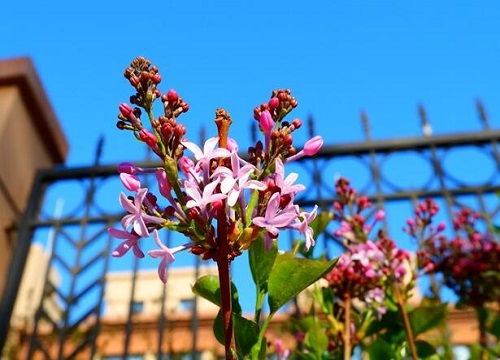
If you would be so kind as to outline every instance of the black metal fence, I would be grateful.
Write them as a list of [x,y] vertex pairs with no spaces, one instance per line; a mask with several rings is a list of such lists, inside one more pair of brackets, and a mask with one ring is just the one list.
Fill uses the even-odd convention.
[[[115,199],[120,188],[117,179],[116,166],[101,166],[96,159],[94,166],[79,168],[54,168],[38,172],[27,208],[19,224],[19,237],[0,310],[0,346],[4,345],[8,336],[10,320],[29,247],[39,232],[50,239],[50,261],[45,273],[44,293],[28,331],[30,358],[36,353],[50,360],[55,346],[58,359],[73,359],[84,353],[92,358],[98,351],[95,340],[99,336],[106,276],[109,266],[111,240],[105,229],[120,219],[122,214]],[[318,203],[323,210],[329,209],[335,197],[334,178],[340,175],[350,178],[359,190],[380,206],[393,207],[400,218],[402,213],[411,214],[412,207],[419,199],[430,197],[438,199],[445,211],[448,221],[457,206],[466,205],[483,213],[486,226],[499,222],[500,204],[496,195],[500,190],[500,131],[491,129],[482,105],[477,103],[478,111],[483,131],[445,135],[433,135],[423,107],[419,109],[423,134],[417,137],[388,140],[372,140],[366,115],[360,116],[364,126],[365,140],[361,142],[326,146],[313,158],[300,159],[293,167],[301,174],[300,182],[308,186],[308,191],[297,200],[304,207]],[[124,359],[128,357],[131,335],[134,330],[134,297],[138,264],[136,260],[131,269],[133,279],[127,320],[124,329],[123,346],[118,356]],[[65,198],[71,209],[62,213],[48,214],[45,202],[51,193]],[[162,338],[167,318],[163,306],[158,316],[157,358],[161,358],[165,352]],[[197,337],[197,310],[195,301],[191,326],[194,345]],[[40,326],[49,327],[52,335],[50,344],[40,336]],[[326,235],[324,239],[327,250],[331,247],[331,237]],[[57,282],[51,275],[54,268],[60,276]],[[58,305],[55,313],[50,304],[55,299]],[[191,357],[197,357],[194,347]],[[167,295],[164,290],[162,302]]]

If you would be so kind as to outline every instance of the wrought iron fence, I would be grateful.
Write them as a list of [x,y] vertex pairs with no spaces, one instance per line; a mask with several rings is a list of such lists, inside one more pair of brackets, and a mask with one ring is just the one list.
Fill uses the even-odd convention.
[[[28,205],[19,224],[19,237],[0,310],[0,347],[6,343],[10,320],[29,247],[37,233],[50,230],[50,254],[49,265],[45,271],[43,296],[27,331],[27,357],[69,359],[85,357],[92,358],[97,353],[96,340],[99,335],[104,304],[103,300],[109,266],[111,240],[105,229],[121,219],[121,209],[99,201],[109,188],[115,196],[118,188],[116,166],[102,166],[96,161],[93,166],[78,168],[57,168],[38,171]],[[341,175],[351,178],[360,190],[379,206],[409,204],[407,208],[409,215],[412,207],[420,198],[431,197],[440,200],[449,220],[456,206],[465,205],[476,209],[484,214],[485,227],[498,222],[500,207],[496,195],[500,190],[500,131],[491,129],[483,107],[479,102],[477,106],[483,131],[445,135],[433,135],[423,107],[419,109],[423,132],[421,136],[388,140],[375,140],[371,137],[367,116],[362,114],[365,138],[362,142],[326,146],[313,158],[304,158],[296,162],[295,166],[308,190],[297,200],[303,208],[318,203],[323,210],[328,210],[335,198],[334,177]],[[131,269],[132,283],[130,290],[127,316],[120,331],[124,333],[121,346],[115,355],[124,359],[130,354],[130,346],[136,325],[134,321],[135,297],[139,265],[136,259]],[[158,330],[156,339],[149,339],[156,344],[156,358],[166,357],[164,331],[168,325],[164,303],[168,294],[163,287],[160,302],[161,306],[155,321]],[[48,214],[43,201],[58,186],[62,186],[61,194],[72,199],[72,210],[62,213]],[[197,357],[196,345],[200,321],[195,300],[191,309],[192,359]],[[329,250],[334,241],[327,231],[323,240]],[[58,282],[51,274],[55,268],[60,277]]]

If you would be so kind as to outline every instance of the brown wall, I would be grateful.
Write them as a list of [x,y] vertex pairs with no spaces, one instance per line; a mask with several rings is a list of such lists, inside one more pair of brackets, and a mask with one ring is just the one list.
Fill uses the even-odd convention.
[[68,145],[31,61],[27,57],[9,60],[0,60],[0,297],[2,296],[13,250],[16,243],[17,234],[15,229],[19,225],[20,217],[26,206],[37,169],[52,167],[54,164],[64,162],[68,149]]

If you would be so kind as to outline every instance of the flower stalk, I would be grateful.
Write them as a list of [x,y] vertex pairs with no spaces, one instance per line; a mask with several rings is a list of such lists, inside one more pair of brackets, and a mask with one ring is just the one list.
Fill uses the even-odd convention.
[[[230,264],[232,251],[228,233],[228,227],[226,213],[226,201],[222,199],[222,204],[217,212],[217,242],[218,255],[216,259],[219,275],[219,279],[221,299],[221,310],[223,321],[225,348],[225,353],[226,359],[236,359],[232,314],[232,300],[231,285]],[[227,148],[227,142],[229,127],[232,122],[227,112],[222,109],[217,109],[215,122],[217,126],[219,138],[219,148]],[[223,159],[219,157],[219,166],[223,166]]]
[[350,360],[351,358],[352,347],[351,344],[351,308],[352,300],[350,294],[346,294],[344,302],[345,309],[344,332],[344,360]]
[[408,314],[405,308],[405,298],[401,295],[397,286],[395,286],[396,298],[397,306],[402,316],[403,320],[404,327],[406,334],[411,355],[413,360],[418,360],[418,357],[413,332]]

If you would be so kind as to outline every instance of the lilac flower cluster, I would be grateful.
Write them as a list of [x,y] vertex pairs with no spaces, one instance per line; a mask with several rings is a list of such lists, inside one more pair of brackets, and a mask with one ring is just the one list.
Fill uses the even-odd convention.
[[[163,95],[157,86],[162,81],[157,68],[144,58],[136,58],[124,73],[137,92],[129,100],[136,108],[124,103],[120,105],[118,128],[131,131],[139,141],[144,142],[161,160],[164,166],[153,168],[141,168],[129,163],[123,164],[118,168],[123,186],[134,195],[128,196],[122,192],[118,199],[127,213],[121,221],[121,229],[109,228],[111,235],[124,241],[113,251],[113,256],[122,256],[131,248],[136,257],[145,257],[139,243],[152,234],[158,248],[147,252],[151,257],[160,259],[158,274],[163,283],[167,281],[166,267],[175,260],[175,254],[180,251],[187,250],[206,259],[218,259],[222,257],[231,260],[250,246],[261,233],[269,249],[283,229],[294,229],[304,236],[307,248],[314,245],[312,229],[309,225],[316,215],[317,206],[310,212],[301,211],[294,201],[297,193],[304,190],[305,186],[295,183],[298,177],[296,173],[286,174],[284,164],[300,157],[314,155],[324,144],[320,136],[307,141],[303,150],[297,151],[293,146],[292,132],[302,126],[298,118],[289,123],[282,120],[298,104],[288,90],[274,90],[270,101],[253,110],[265,140],[250,148],[248,161],[240,157],[236,141],[228,137],[228,129],[232,121],[228,113],[222,109],[217,109],[215,122],[218,128],[218,136],[207,139],[202,149],[185,137],[186,128],[177,122],[177,117],[189,110],[189,106],[173,89]],[[158,232],[161,228],[176,231],[186,236],[190,241],[171,249],[161,242]],[[143,187],[140,178],[144,174],[155,174],[159,196],[153,194],[149,188]],[[152,104],[156,99],[161,99],[165,113],[157,118],[153,115]],[[151,127],[150,131],[145,128],[140,118],[143,111],[147,114]],[[192,156],[183,155],[187,149]]]
[[346,247],[346,252],[341,255],[336,267],[325,277],[335,294],[342,299],[347,298],[360,300],[373,309],[380,315],[386,312],[384,304],[386,294],[394,286],[402,286],[410,268],[410,253],[397,247],[393,240],[389,238],[383,230],[379,230],[371,241],[369,238],[374,226],[385,218],[385,214],[383,210],[376,211],[370,223],[363,213],[371,210],[372,205],[366,196],[358,196],[357,192],[345,178],[339,178],[336,184],[337,200],[333,204],[334,212],[333,217],[341,226],[333,233]]
[[420,241],[421,245],[417,255],[419,267],[425,272],[431,274],[441,274],[443,278],[443,283],[457,294],[461,305],[468,306],[483,307],[486,303],[498,301],[500,297],[500,243],[493,233],[480,233],[477,229],[477,221],[481,218],[479,214],[465,207],[460,209],[454,216],[453,227],[456,235],[449,239],[443,234],[444,224],[439,224],[435,230],[431,225],[434,215],[438,212],[438,207],[433,200],[428,199],[417,207],[414,219],[408,219],[406,231],[415,237],[418,233],[423,235]]

